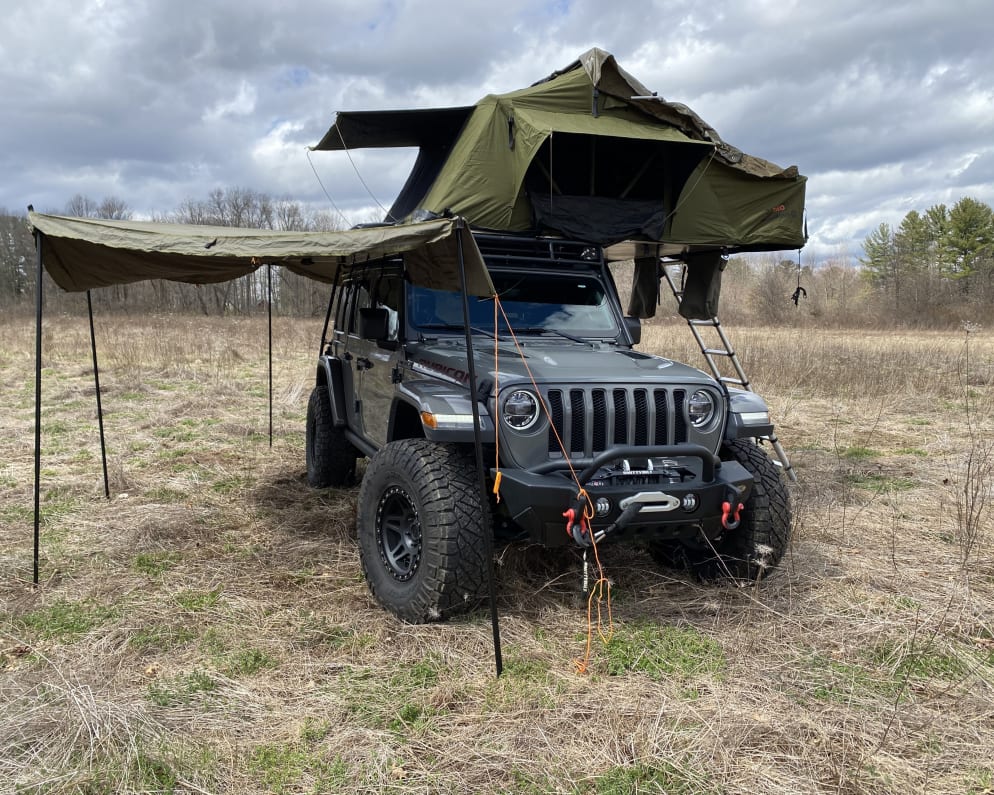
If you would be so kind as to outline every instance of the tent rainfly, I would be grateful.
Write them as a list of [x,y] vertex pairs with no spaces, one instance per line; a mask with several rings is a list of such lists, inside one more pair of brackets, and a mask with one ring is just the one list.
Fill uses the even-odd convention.
[[605,245],[631,240],[654,243],[662,256],[719,248],[729,252],[799,248],[805,244],[804,219],[805,179],[794,165],[786,169],[734,148],[687,106],[663,100],[622,69],[611,54],[594,48],[563,69],[525,89],[483,98],[474,106],[421,110],[341,112],[314,150],[343,150],[374,147],[418,147],[420,154],[386,220],[399,221],[457,213],[480,229],[524,233],[552,233]]

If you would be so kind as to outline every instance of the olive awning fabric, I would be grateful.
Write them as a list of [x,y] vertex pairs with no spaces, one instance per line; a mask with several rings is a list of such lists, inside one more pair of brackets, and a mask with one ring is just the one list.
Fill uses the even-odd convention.
[[33,228],[43,236],[43,264],[54,281],[68,292],[155,279],[201,284],[221,282],[243,276],[266,264],[281,265],[305,277],[331,283],[341,267],[402,254],[413,283],[429,287],[458,290],[460,286],[458,250],[461,241],[470,295],[493,295],[493,287],[475,241],[461,219],[449,218],[402,225],[369,227],[336,232],[298,232],[66,217],[31,212],[28,217]]

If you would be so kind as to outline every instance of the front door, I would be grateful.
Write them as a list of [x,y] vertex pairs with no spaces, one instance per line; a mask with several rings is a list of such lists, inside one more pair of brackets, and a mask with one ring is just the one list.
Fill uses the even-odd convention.
[[[356,397],[355,410],[365,436],[379,447],[388,441],[389,424],[394,392],[394,373],[399,352],[398,343],[399,314],[402,291],[402,278],[399,273],[379,271],[369,272],[351,282],[352,301],[349,312],[345,360],[352,371]],[[383,340],[364,339],[360,336],[359,311],[364,308],[386,309],[390,320],[387,338]]]

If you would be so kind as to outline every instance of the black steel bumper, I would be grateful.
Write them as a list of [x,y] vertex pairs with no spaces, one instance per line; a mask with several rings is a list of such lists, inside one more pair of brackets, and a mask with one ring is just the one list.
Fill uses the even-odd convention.
[[[609,529],[611,536],[678,537],[703,531],[709,537],[722,532],[722,504],[726,502],[745,502],[754,482],[753,475],[736,461],[719,461],[707,448],[696,445],[667,445],[612,448],[592,458],[573,462],[573,470],[593,505],[603,508],[589,523],[594,535]],[[550,547],[574,542],[563,513],[580,505],[577,486],[566,460],[552,460],[530,470],[502,470],[500,493],[502,505],[509,518],[527,532],[532,541]]]

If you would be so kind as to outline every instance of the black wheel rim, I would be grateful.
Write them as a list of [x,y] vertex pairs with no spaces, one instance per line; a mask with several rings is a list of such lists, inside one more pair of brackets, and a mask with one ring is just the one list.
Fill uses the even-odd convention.
[[378,504],[376,516],[376,541],[382,563],[393,578],[399,581],[407,581],[416,573],[420,560],[422,547],[420,522],[417,510],[407,492],[399,486],[391,486],[381,497]]

